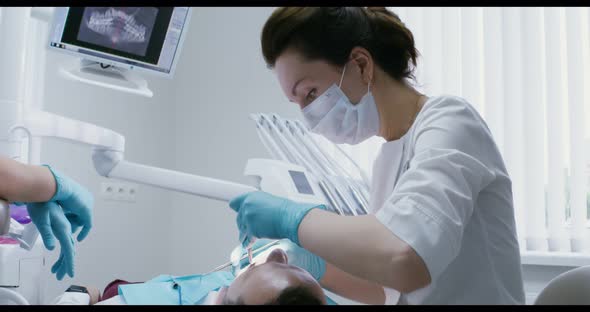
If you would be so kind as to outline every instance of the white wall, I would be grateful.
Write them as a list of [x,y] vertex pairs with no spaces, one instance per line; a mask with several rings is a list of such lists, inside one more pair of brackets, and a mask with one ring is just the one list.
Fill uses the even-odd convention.
[[[46,301],[52,298],[71,284],[93,285],[103,289],[107,283],[117,278],[133,280],[145,280],[168,270],[169,248],[169,221],[171,216],[170,193],[145,186],[139,186],[135,203],[105,201],[99,196],[100,182],[106,180],[95,172],[91,159],[91,148],[53,139],[43,139],[41,159],[85,186],[95,195],[94,226],[86,240],[76,245],[75,279],[68,277],[61,282],[57,282],[54,275],[48,272],[58,256],[58,251],[47,252],[45,271],[47,286]],[[151,99],[103,89],[63,79],[57,74],[58,64],[72,58],[49,51],[46,71],[45,110],[68,117],[92,123],[117,131],[126,137],[126,159],[149,165],[169,167],[173,159],[174,131],[171,118],[174,114],[173,81],[162,79],[152,79],[150,83],[155,95]]]
[[[269,157],[256,135],[254,123],[249,118],[249,114],[255,112],[276,112],[283,116],[292,117],[298,115],[298,106],[288,102],[280,89],[273,72],[265,67],[260,48],[260,34],[263,24],[272,12],[272,8],[195,8],[176,76],[176,90],[177,110],[175,118],[176,130],[176,169],[192,173],[244,183],[243,171],[248,157]],[[238,244],[238,235],[235,224],[235,212],[230,209],[228,203],[175,194],[173,198],[172,257],[172,273],[177,274],[203,273],[229,260],[230,251]]]

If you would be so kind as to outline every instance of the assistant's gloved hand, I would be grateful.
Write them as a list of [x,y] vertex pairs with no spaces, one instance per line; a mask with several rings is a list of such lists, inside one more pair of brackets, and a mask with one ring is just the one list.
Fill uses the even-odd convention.
[[326,209],[324,205],[311,204],[305,203],[298,203],[285,198],[275,196],[265,192],[259,191],[255,191],[238,196],[230,201],[229,206],[238,213],[237,218],[237,223],[240,234],[240,241],[245,235],[243,246],[245,247],[249,244],[252,237],[263,238],[273,238],[277,239],[288,238],[299,246],[298,229],[302,220],[309,211],[314,208]]
[[56,274],[58,280],[62,279],[66,273],[71,277],[74,277],[74,241],[72,236],[81,226],[82,228],[77,238],[81,242],[88,234],[92,226],[92,219],[93,197],[91,193],[77,183],[47,165],[43,165],[48,168],[54,177],[56,184],[56,191],[53,197],[46,202],[39,203],[16,203],[21,205],[26,204],[28,213],[39,232],[46,248],[52,251],[55,247],[55,237],[59,242],[61,247],[60,252],[60,257],[52,267],[51,271]]
[[42,238],[44,244],[47,249],[54,250],[56,237],[60,244],[60,257],[52,267],[51,272],[56,274],[58,280],[62,279],[66,273],[72,278],[74,275],[74,241],[72,237],[72,228],[61,207],[55,202],[46,202],[42,203],[27,203],[27,209],[32,221],[37,228]]
[[77,241],[82,241],[88,234],[92,226],[93,196],[89,191],[71,179],[63,175],[49,166],[45,165],[52,173],[56,182],[56,194],[48,201],[56,201],[62,208],[68,221],[71,225],[72,231],[71,233],[75,233],[81,226],[82,228],[77,237]]
[[[326,263],[322,258],[295,244],[288,239],[282,239],[277,245],[273,245],[268,247],[263,250],[257,251],[253,253],[253,257],[254,257],[270,249],[279,248],[283,249],[287,255],[288,260],[288,264],[299,267],[307,271],[318,281],[322,278],[326,270]],[[253,251],[273,241],[272,239],[257,239],[252,246]],[[242,268],[243,267],[245,263],[241,263]],[[247,259],[241,261],[247,262]]]

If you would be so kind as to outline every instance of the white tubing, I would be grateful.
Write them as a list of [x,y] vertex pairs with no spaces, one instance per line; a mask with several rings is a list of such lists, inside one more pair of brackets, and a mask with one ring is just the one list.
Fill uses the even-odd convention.
[[[260,115],[253,117],[257,125],[257,131],[263,143],[272,156],[284,161],[290,161],[286,154],[284,154],[280,147],[275,142],[270,135],[262,122],[263,118],[262,119],[262,114],[258,114]],[[266,141],[268,145],[264,143]]]

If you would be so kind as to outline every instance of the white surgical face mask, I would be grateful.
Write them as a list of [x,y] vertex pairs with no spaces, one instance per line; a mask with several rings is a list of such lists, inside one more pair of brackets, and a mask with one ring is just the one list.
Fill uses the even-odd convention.
[[379,130],[379,116],[376,104],[370,90],[370,82],[367,93],[363,96],[358,104],[354,105],[343,92],[340,87],[345,73],[346,65],[345,65],[340,82],[338,86],[334,84],[311,103],[302,110],[304,118],[306,122],[313,132],[317,133],[322,135],[331,141],[338,144],[342,143],[357,144],[367,139],[372,136],[377,135]]

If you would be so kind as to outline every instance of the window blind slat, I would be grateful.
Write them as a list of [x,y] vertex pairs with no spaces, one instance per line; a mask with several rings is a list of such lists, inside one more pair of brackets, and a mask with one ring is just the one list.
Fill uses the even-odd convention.
[[524,164],[523,152],[522,109],[523,98],[522,89],[522,70],[520,58],[521,52],[520,8],[502,8],[503,64],[503,71],[504,91],[503,105],[511,109],[504,114],[504,121],[505,125],[504,130],[506,134],[504,144],[504,159],[512,181],[515,215],[517,222],[517,228],[521,249],[526,248],[525,235],[528,227],[526,215],[526,208],[524,200],[524,174],[523,170]]
[[405,7],[392,7],[391,10],[393,12],[398,15],[398,16],[402,22],[403,23],[407,25],[405,26],[409,26],[407,24],[408,19],[407,12],[407,8]]
[[590,125],[586,124],[590,121],[590,8],[580,9],[582,21],[582,41],[583,47],[582,52],[584,68],[583,70],[584,76],[584,81],[583,85],[584,93],[584,106],[585,114],[583,118],[585,119],[584,126],[585,130],[584,134],[585,158],[585,168],[584,175],[585,179],[584,188],[584,192],[586,195],[586,207],[583,221],[582,221],[585,240],[585,245],[584,250],[590,253],[590,215],[588,211],[590,208],[590,131]]
[[543,92],[539,92],[543,87],[544,63],[541,56],[543,50],[542,35],[544,27],[542,23],[541,8],[525,8],[521,10],[522,51],[521,49],[522,70],[526,77],[523,81],[523,112],[521,122],[524,129],[524,167],[525,205],[527,221],[527,250],[547,251],[547,242],[544,191],[545,171],[544,160],[545,156],[544,137],[544,105],[545,97]]
[[451,7],[441,9],[442,19],[442,54],[443,64],[442,79],[443,79],[442,92],[446,94],[459,95],[461,94],[461,79],[462,58],[461,11],[459,8],[449,8]]
[[484,99],[483,95],[484,71],[483,57],[484,53],[483,43],[484,39],[482,8],[460,8],[461,22],[461,45],[460,49],[461,53],[461,91],[460,95],[469,101],[478,111],[483,116],[483,107]]
[[585,167],[584,163],[585,159],[584,136],[585,132],[584,125],[584,79],[583,50],[581,24],[581,10],[578,8],[566,8],[567,45],[568,81],[569,119],[570,139],[569,143],[570,149],[570,179],[569,183],[570,187],[569,198],[573,227],[572,236],[572,251],[588,251],[585,227],[586,223],[586,187]]
[[479,66],[474,66],[472,70],[481,71],[480,76],[484,77],[485,88],[480,88],[485,100],[482,106],[483,115],[486,120],[498,147],[504,156],[505,134],[504,86],[504,67],[500,65],[503,64],[502,10],[501,8],[485,8],[483,11],[482,32],[483,30],[483,65],[481,70]]
[[424,29],[423,40],[424,47],[422,52],[423,58],[423,82],[425,89],[425,91],[434,96],[441,95],[443,92],[443,64],[444,60],[441,51],[443,46],[442,37],[442,8],[424,8],[423,25]]
[[424,42],[423,9],[421,8],[411,7],[406,9],[405,13],[407,20],[403,21],[410,30],[414,37],[415,45],[420,54],[418,58],[418,65],[416,69],[415,74],[416,79],[419,83],[414,87],[420,92],[426,92],[422,84],[424,80]]
[[546,116],[547,126],[547,152],[548,176],[546,189],[547,193],[548,239],[548,247],[550,251],[570,251],[569,238],[565,229],[565,210],[566,204],[565,193],[564,158],[563,152],[565,147],[562,141],[563,133],[563,113],[562,69],[564,65],[565,55],[561,55],[561,25],[559,8],[544,8],[545,39],[545,63],[546,71],[545,78],[546,106],[547,112]]

